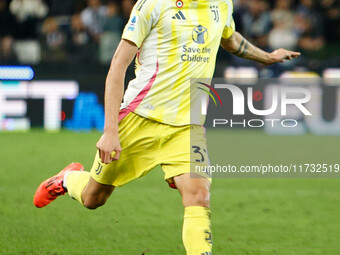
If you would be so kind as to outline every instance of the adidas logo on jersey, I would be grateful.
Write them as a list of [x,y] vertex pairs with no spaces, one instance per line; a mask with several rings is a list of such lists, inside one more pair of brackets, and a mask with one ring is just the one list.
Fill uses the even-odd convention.
[[186,19],[183,13],[181,12],[183,11],[179,11],[171,18],[173,19],[182,20],[186,20]]

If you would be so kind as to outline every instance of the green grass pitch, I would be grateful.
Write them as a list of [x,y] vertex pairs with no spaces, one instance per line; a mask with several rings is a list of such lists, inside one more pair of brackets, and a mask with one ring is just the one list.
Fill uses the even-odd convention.
[[[91,166],[95,150],[95,143],[100,136],[98,132],[82,133],[75,133],[64,131],[57,133],[49,133],[38,130],[26,133],[0,133],[0,254],[9,255],[19,254],[32,255],[46,254],[53,255],[108,255],[176,255],[185,254],[181,239],[181,233],[183,210],[178,192],[169,188],[163,180],[163,171],[158,167],[145,177],[116,190],[105,206],[93,211],[83,208],[75,201],[66,196],[59,198],[46,208],[38,209],[33,206],[32,197],[40,182],[54,174],[72,161],[80,161],[88,170]],[[214,247],[214,255],[335,255],[340,253],[340,179],[214,179],[212,190],[212,216]],[[288,163],[339,163],[339,151],[340,137],[318,137],[307,135],[299,137],[269,136],[261,132],[216,130],[208,130],[210,158],[212,162],[222,162],[235,164]]]

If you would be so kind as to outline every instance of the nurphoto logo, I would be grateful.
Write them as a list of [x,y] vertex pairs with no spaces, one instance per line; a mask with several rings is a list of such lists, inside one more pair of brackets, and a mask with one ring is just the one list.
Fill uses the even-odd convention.
[[[199,113],[201,117],[207,118],[208,124],[213,127],[238,127],[251,128],[274,127],[279,126],[283,128],[293,128],[298,126],[300,121],[304,117],[313,116],[307,106],[312,97],[310,90],[305,86],[299,86],[292,84],[290,86],[277,84],[273,87],[273,82],[260,87],[265,93],[261,92],[257,87],[253,86],[238,85],[223,83],[219,80],[217,82],[213,80],[212,82],[195,81],[191,96],[195,100],[199,100],[200,103],[191,102],[196,109],[192,109],[194,115]],[[214,103],[208,108],[210,101]]]

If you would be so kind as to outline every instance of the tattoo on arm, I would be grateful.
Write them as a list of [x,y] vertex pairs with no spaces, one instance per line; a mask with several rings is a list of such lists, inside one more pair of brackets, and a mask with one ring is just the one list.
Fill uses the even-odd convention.
[[240,46],[236,52],[234,54],[240,57],[245,57],[245,58],[250,56],[252,55],[249,51],[249,45],[251,49],[251,45],[246,39],[242,38],[242,40]]
[[245,45],[243,51],[241,52],[239,56],[242,57],[247,56],[245,55],[249,54],[248,49],[249,44],[246,40]]
[[224,40],[223,39],[221,43],[223,48],[235,55],[239,57],[255,61],[266,64],[267,63],[269,58],[268,53],[255,46],[246,40],[242,35],[237,32],[236,32],[228,39]]
[[238,49],[234,54],[239,56],[245,43],[245,39],[243,38],[239,48]]

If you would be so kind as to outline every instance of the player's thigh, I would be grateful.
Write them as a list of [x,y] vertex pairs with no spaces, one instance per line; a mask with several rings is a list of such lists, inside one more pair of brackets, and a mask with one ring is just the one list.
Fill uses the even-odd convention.
[[145,175],[152,169],[156,166],[156,163],[154,155],[153,150],[149,149],[149,150],[142,146],[136,146],[133,148],[123,148],[121,155],[119,160],[111,162],[110,164],[106,164],[102,163],[98,151],[97,153],[90,174],[94,181],[100,184],[120,187],[132,181]]
[[205,133],[205,131],[203,127],[195,125],[185,127],[173,128],[178,130],[176,132],[172,133],[167,145],[162,148],[167,154],[162,154],[166,159],[162,165],[165,175],[166,180],[171,184],[173,182],[181,194],[183,199],[184,206],[203,206],[208,207],[210,200],[210,191],[211,179],[208,173],[200,172],[196,172],[197,166],[200,170],[210,164],[208,154]]
[[210,161],[208,155],[205,131],[203,127],[196,125],[191,126],[175,127],[169,127],[169,131],[168,131],[170,139],[165,145],[161,147],[161,151],[160,155],[162,159],[161,165],[165,174],[165,178],[172,188],[174,182],[173,178],[187,173],[195,173],[207,179],[211,182],[211,179],[209,173],[197,170],[205,169],[210,165]]
[[90,174],[93,179],[99,184],[115,186],[122,186],[133,180],[143,176],[156,166],[157,143],[156,136],[157,127],[154,122],[130,112],[119,124],[119,135],[122,151],[119,160],[111,162],[110,164],[102,164],[98,151],[97,152]]

